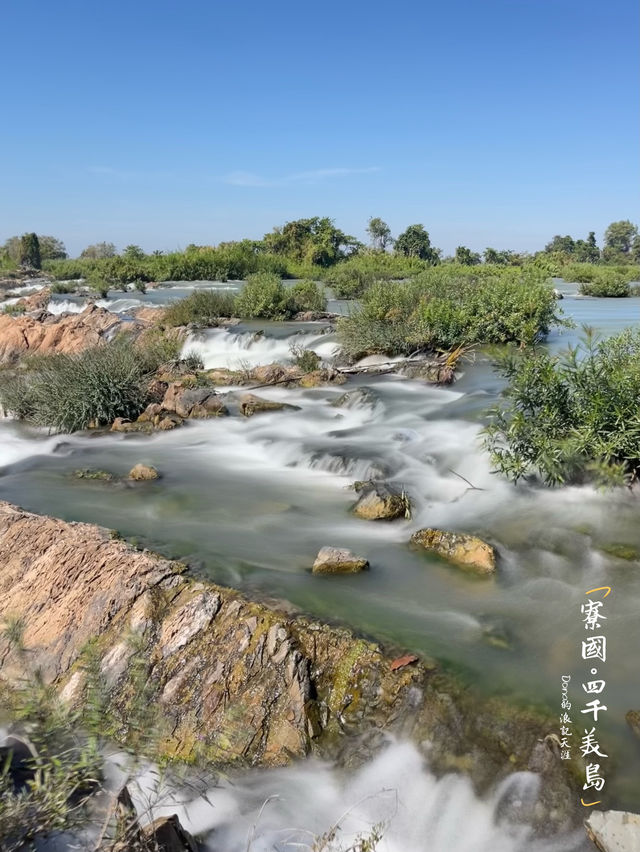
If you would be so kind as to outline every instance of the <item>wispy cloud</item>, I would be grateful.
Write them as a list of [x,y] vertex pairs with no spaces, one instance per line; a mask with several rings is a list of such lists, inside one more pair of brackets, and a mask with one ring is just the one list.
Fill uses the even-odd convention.
[[222,177],[222,181],[230,185],[242,187],[276,187],[294,184],[316,184],[332,178],[340,178],[358,175],[375,173],[380,171],[380,167],[352,168],[339,167],[341,168],[327,168],[311,170],[285,175],[279,178],[268,179],[254,173],[245,171],[234,171]]

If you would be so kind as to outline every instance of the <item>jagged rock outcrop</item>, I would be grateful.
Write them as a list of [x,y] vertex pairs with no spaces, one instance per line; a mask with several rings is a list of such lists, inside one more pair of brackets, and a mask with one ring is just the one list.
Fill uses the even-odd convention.
[[428,528],[417,531],[411,538],[412,543],[441,556],[454,564],[479,575],[486,576],[495,573],[496,563],[495,551],[493,547],[475,536],[466,534]]
[[82,701],[87,677],[83,654],[90,639],[107,688],[107,700],[124,719],[131,702],[140,701],[140,666],[145,671],[144,706],[157,708],[159,752],[187,760],[278,765],[313,752],[350,761],[365,758],[389,730],[425,746],[433,771],[467,771],[480,791],[514,770],[532,769],[543,774],[542,801],[532,818],[552,832],[575,822],[575,794],[568,761],[560,761],[545,736],[555,723],[496,699],[482,699],[430,664],[415,661],[399,667],[397,654],[387,655],[377,644],[354,636],[350,631],[299,617],[248,599],[236,591],[189,578],[183,565],[132,548],[99,527],[38,516],[0,502],[0,613],[23,620],[25,654],[13,654],[5,636],[0,637],[0,680],[10,683],[22,677],[25,658],[70,703]]
[[125,322],[117,315],[93,304],[88,306],[79,314],[52,315],[44,311],[38,316],[32,315],[12,316],[0,313],[0,363],[14,363],[26,355],[56,353],[76,353],[88,347],[97,345],[125,329],[130,332],[147,326],[141,321]]
[[410,504],[406,494],[385,483],[370,480],[363,482],[356,482],[353,487],[360,495],[352,510],[356,516],[366,520],[391,520],[408,516],[410,512]]
[[42,288],[43,289],[24,297],[20,298],[16,304],[24,308],[25,311],[33,311],[46,309],[49,303],[51,296],[51,291],[49,287]]

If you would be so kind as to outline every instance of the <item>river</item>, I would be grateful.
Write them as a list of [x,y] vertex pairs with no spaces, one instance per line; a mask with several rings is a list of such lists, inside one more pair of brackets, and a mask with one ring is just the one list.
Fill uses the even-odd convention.
[[[479,689],[560,712],[561,676],[572,675],[570,694],[580,707],[585,664],[579,651],[584,632],[580,610],[585,590],[609,584],[614,590],[607,600],[607,720],[599,719],[600,741],[609,753],[606,807],[637,810],[640,806],[639,746],[623,720],[628,709],[640,709],[637,660],[640,643],[640,569],[638,563],[610,555],[611,546],[623,544],[640,551],[637,493],[601,492],[589,487],[548,490],[510,484],[493,473],[479,437],[488,409],[498,400],[502,384],[492,369],[490,353],[480,351],[462,365],[460,379],[446,389],[392,376],[360,377],[343,386],[308,389],[261,388],[261,397],[293,403],[299,410],[189,423],[179,430],[147,436],[109,434],[50,436],[10,421],[0,421],[0,497],[36,512],[101,524],[144,546],[189,562],[195,572],[254,594],[285,599],[317,617],[346,624],[367,635],[439,660]],[[336,343],[324,324],[250,323],[227,330],[215,329],[188,340],[184,350],[198,350],[206,367],[258,365],[288,359],[291,342],[302,343],[328,359]],[[425,525],[476,533],[496,546],[500,557],[497,578],[489,580],[472,577],[408,546],[411,533]],[[578,327],[552,333],[547,344],[555,350],[576,342],[585,323],[608,335],[640,320],[640,300],[579,298],[576,285],[559,283],[566,298],[559,304]],[[354,499],[351,482],[372,477],[385,477],[403,486],[412,501],[412,520],[383,523],[361,521],[348,513]],[[322,545],[346,546],[369,559],[372,569],[364,574],[337,577],[313,576],[309,568]],[[163,477],[141,489],[73,478],[77,468],[98,468],[124,475],[137,461],[156,465]],[[345,801],[328,767],[311,771],[303,767],[273,775],[287,785],[319,783],[327,801]],[[124,312],[136,304],[162,304],[189,292],[183,284],[136,294],[111,294],[105,304]],[[522,849],[505,835],[500,842],[487,835],[487,846],[455,844],[442,826],[443,838],[427,848],[434,850]],[[402,831],[388,849],[425,849]],[[424,770],[424,796],[448,796]],[[332,405],[343,393],[365,388],[342,407]],[[303,827],[311,827],[312,804],[299,814]],[[465,785],[451,781],[456,796]],[[349,781],[359,791],[360,776]]]

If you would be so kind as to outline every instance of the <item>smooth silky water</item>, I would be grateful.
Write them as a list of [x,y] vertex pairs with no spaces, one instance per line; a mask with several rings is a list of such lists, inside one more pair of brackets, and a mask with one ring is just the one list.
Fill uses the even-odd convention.
[[[597,722],[601,745],[608,752],[606,806],[639,810],[640,790],[637,768],[640,746],[623,722],[626,710],[640,707],[638,676],[640,566],[606,554],[608,545],[623,544],[640,549],[637,494],[599,491],[589,487],[551,490],[512,485],[492,473],[479,439],[486,411],[498,398],[502,384],[482,351],[463,364],[459,380],[446,389],[392,376],[359,377],[342,386],[308,389],[262,388],[258,395],[298,405],[301,410],[192,422],[174,431],[153,435],[83,434],[51,437],[11,421],[0,422],[0,497],[34,511],[113,528],[137,544],[189,562],[193,572],[264,597],[285,599],[319,618],[342,623],[380,640],[435,658],[481,690],[560,713],[561,675],[571,674],[572,718],[580,724],[578,708],[584,706],[581,684],[587,671],[579,647],[585,633],[579,613],[585,590],[607,584],[614,588],[606,603],[608,651],[605,700],[608,710]],[[304,344],[329,358],[336,341],[323,324],[248,323],[230,330],[213,329],[187,341],[185,350],[199,350],[206,366],[244,367],[289,359],[291,343]],[[408,546],[411,533],[424,525],[475,532],[498,546],[500,562],[496,579],[478,579]],[[353,480],[385,477],[403,486],[412,500],[412,519],[389,524],[362,521],[350,515]],[[560,284],[567,297],[560,304],[568,316],[607,335],[640,321],[640,299],[591,299],[576,297],[576,285]],[[371,560],[370,572],[345,577],[312,576],[309,566],[322,545],[346,546]],[[91,467],[123,475],[137,462],[153,463],[163,474],[159,482],[113,484],[73,478],[73,470]],[[162,304],[189,291],[183,284],[125,296],[140,303]],[[579,340],[580,327],[553,333],[548,343],[555,351]],[[344,408],[331,405],[342,393],[364,387],[369,394]],[[397,848],[426,848],[405,838]],[[112,305],[124,296],[114,292],[107,301]],[[449,844],[451,850],[485,847]],[[285,769],[282,784],[291,783]]]

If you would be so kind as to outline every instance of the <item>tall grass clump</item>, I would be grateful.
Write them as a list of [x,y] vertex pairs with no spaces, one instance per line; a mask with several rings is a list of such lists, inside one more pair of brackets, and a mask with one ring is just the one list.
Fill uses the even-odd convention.
[[233,316],[235,312],[235,296],[227,292],[219,292],[212,290],[195,290],[189,296],[170,305],[165,311],[163,318],[163,323],[168,326],[183,326],[191,324],[201,327],[215,327],[222,317],[227,318]]
[[135,419],[149,402],[149,388],[153,375],[161,363],[178,354],[180,343],[177,338],[170,338],[158,333],[136,343],[127,338],[121,338],[76,354],[55,354],[33,357],[24,368],[3,371],[0,375],[0,403],[5,411],[20,419],[61,432],[72,432],[86,428],[91,425],[108,425],[118,417]]
[[588,328],[581,344],[558,356],[537,350],[524,355],[511,355],[501,361],[497,367],[507,381],[503,403],[492,412],[492,419],[486,430],[486,446],[498,471],[515,481],[534,476],[550,486],[593,481],[603,484],[622,484],[637,481],[640,469],[640,331],[629,329],[607,340],[598,340]]
[[290,318],[296,310],[294,299],[290,290],[285,287],[278,275],[266,272],[261,272],[249,276],[245,286],[236,298],[235,308],[239,317],[247,318],[286,319]]
[[431,350],[475,343],[516,343],[525,346],[544,338],[552,325],[560,322],[553,290],[542,272],[533,268],[506,267],[498,272],[483,270],[476,274],[471,267],[460,268],[445,265],[428,270],[408,282],[376,282],[363,294],[361,304],[350,315],[338,322],[338,336],[344,352],[352,357],[376,353],[391,355],[406,354],[418,350]]

